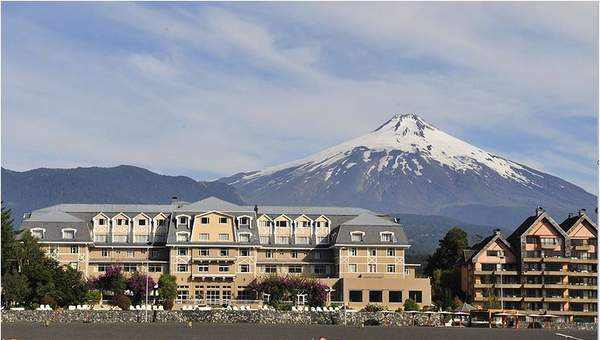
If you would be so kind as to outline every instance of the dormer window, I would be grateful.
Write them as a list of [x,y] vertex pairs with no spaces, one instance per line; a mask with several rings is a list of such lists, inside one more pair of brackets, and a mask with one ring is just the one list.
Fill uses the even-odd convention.
[[364,232],[352,232],[350,233],[351,237],[351,241],[354,242],[363,242],[364,240]]
[[239,242],[250,242],[250,234],[248,233],[240,233],[238,239],[239,237]]
[[303,221],[302,223],[302,227],[310,227],[310,222],[308,221]]
[[75,239],[75,232],[77,232],[73,229],[63,229],[62,232],[62,238],[65,239]]
[[246,217],[240,217],[239,220],[239,224],[243,226],[246,226],[250,224],[250,218]]
[[385,233],[381,233],[380,236],[381,242],[392,242],[393,240],[393,233],[389,232],[383,232]]
[[288,225],[288,221],[286,220],[278,220],[280,221],[276,221],[275,224],[276,227],[287,227]]
[[42,240],[40,239],[44,239],[44,236],[45,230],[41,228],[34,228],[30,230],[30,231],[33,237]]
[[105,219],[101,218],[99,219],[98,220],[98,225],[102,226],[105,225]]
[[180,226],[187,226],[188,224],[188,216],[179,216],[177,219],[177,225]]
[[165,226],[165,221],[164,219],[161,219],[157,220],[158,227],[159,226]]
[[187,233],[178,233],[177,232],[176,237],[177,242],[185,242],[189,241],[189,234]]
[[146,219],[141,219],[138,221],[138,225],[141,226],[146,226]]

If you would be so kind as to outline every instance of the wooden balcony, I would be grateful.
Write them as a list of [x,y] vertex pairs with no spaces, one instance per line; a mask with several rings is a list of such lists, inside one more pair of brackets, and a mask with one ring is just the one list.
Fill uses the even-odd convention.
[[573,284],[571,284],[567,287],[571,290],[597,290],[597,285]]
[[475,283],[474,286],[474,288],[479,289],[492,288],[493,284],[491,283]]
[[584,298],[573,297],[569,297],[568,301],[570,302],[568,303],[592,303],[596,304],[598,301],[598,299],[596,298],[592,298],[588,297]]
[[523,288],[537,289],[541,289],[543,288],[543,284],[539,283],[541,284],[524,283],[526,284],[523,284]]
[[503,284],[494,284],[494,288],[505,288],[503,289],[510,288],[521,288],[522,284],[520,283],[505,283]]
[[589,244],[585,244],[583,245],[578,245],[574,246],[574,249],[578,251],[586,251],[590,250],[592,246]]
[[542,271],[540,270],[532,270],[528,271],[525,271],[521,274],[525,275],[538,276],[542,275]]
[[566,257],[544,257],[543,260],[544,262],[553,263],[569,263],[570,261],[570,259]]
[[565,289],[569,287],[569,285],[567,284],[561,283],[557,283],[555,284],[544,284],[544,288],[547,289]]
[[544,297],[529,297],[525,296],[524,298],[523,296],[523,301],[526,302],[542,302],[543,298]]
[[579,272],[572,271],[567,273],[570,276],[587,277],[596,277],[598,273],[596,272],[587,272],[583,271]]
[[561,302],[563,303],[568,301],[568,298],[564,297],[545,297],[543,301],[546,302]]
[[542,261],[542,257],[524,257],[523,260],[525,262],[540,262]]
[[555,270],[545,270],[544,272],[543,270],[543,275],[561,276],[567,276],[569,272],[560,270],[559,271]]

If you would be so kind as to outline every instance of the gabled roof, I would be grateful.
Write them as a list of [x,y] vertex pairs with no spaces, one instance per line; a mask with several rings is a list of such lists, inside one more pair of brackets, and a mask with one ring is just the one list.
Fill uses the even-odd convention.
[[588,214],[582,213],[584,214],[573,215],[575,216],[570,216],[561,223],[560,222],[560,227],[568,234],[571,229],[571,228],[577,225],[578,225],[585,220],[586,221],[597,231],[597,225],[586,215]]
[[193,203],[184,205],[180,208],[176,209],[176,211],[220,211],[224,212],[239,211],[248,211],[243,207],[235,204],[215,197],[209,197]]
[[527,232],[530,228],[538,223],[544,219],[548,220],[550,223],[563,237],[567,237],[567,235],[561,226],[559,226],[553,218],[545,211],[544,211],[539,214],[528,217],[507,239],[512,245],[516,246],[519,242],[520,237]]
[[343,225],[352,226],[398,226],[398,224],[393,221],[371,214],[366,213],[362,213],[354,218],[350,220],[343,223]]
[[483,250],[487,248],[493,243],[497,241],[500,241],[506,245],[512,252],[512,247],[510,243],[503,236],[499,231],[495,231],[493,234],[485,238],[479,242],[473,245],[470,249],[463,251],[463,255],[466,263],[467,262],[478,256]]

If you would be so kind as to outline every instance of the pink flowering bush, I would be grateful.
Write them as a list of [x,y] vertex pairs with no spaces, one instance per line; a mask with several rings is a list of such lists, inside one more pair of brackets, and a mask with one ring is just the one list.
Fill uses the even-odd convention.
[[278,304],[282,301],[296,301],[296,294],[307,294],[307,302],[309,306],[322,306],[326,303],[328,286],[321,283],[314,279],[295,276],[283,276],[272,275],[255,279],[249,284],[248,288],[257,292],[260,297],[264,293],[270,294],[270,304]]
[[131,291],[132,295],[131,299],[134,304],[137,304],[144,301],[146,297],[146,284],[148,281],[148,295],[152,292],[155,282],[152,278],[138,272],[136,272],[127,279],[127,289]]

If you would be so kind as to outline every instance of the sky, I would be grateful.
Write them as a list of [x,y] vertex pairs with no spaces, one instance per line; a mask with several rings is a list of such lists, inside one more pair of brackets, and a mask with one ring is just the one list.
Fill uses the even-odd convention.
[[597,195],[598,189],[598,3],[446,3],[103,3],[2,3],[1,166],[17,171],[43,167],[112,166],[128,163],[168,175],[186,175],[207,181],[239,172],[255,170],[300,158],[371,131],[397,113],[415,113],[442,130],[486,150],[572,182]]

